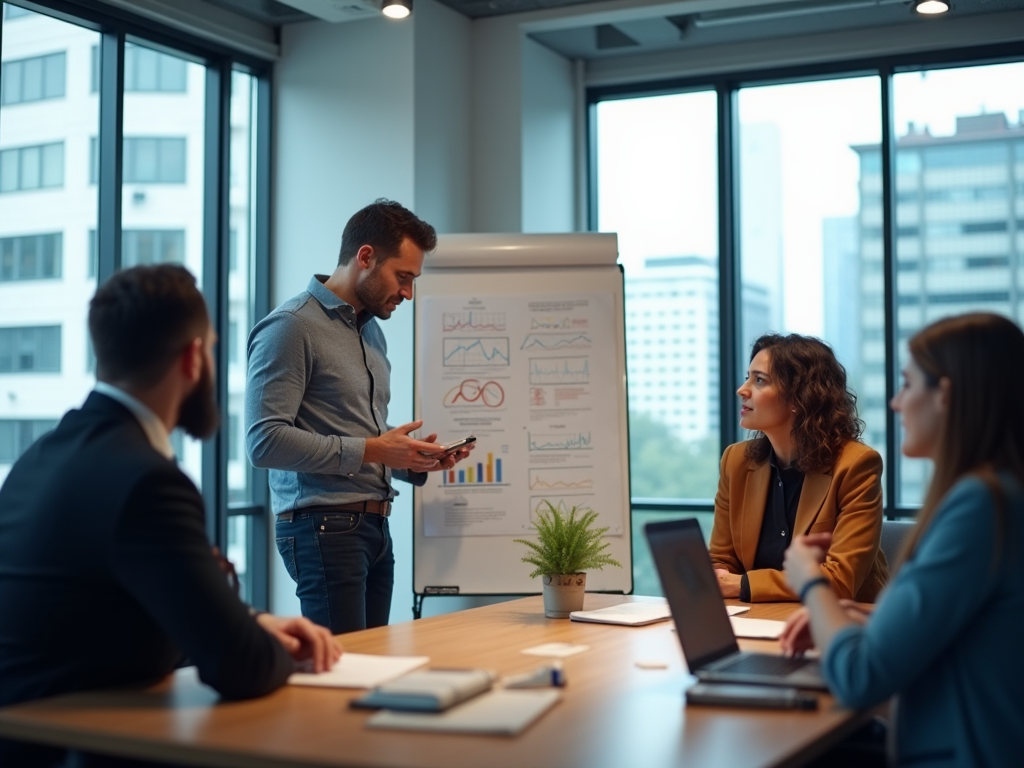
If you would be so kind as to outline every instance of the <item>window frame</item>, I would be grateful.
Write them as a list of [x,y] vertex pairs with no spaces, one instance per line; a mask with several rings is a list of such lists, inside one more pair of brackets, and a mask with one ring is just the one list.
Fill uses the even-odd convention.
[[[586,88],[586,110],[588,229],[595,230],[598,218],[596,105],[604,100],[625,99],[715,89],[718,95],[719,122],[718,151],[719,177],[718,211],[719,219],[719,261],[720,451],[735,442],[740,431],[732,384],[747,365],[738,339],[742,326],[742,293],[736,196],[739,183],[736,162],[739,154],[736,97],[741,88],[868,76],[879,77],[881,109],[882,229],[886,379],[886,402],[896,394],[898,345],[906,340],[897,338],[896,254],[896,180],[892,80],[897,73],[948,68],[970,67],[1024,61],[1024,43],[1014,42],[866,58],[862,57],[794,66],[772,67],[701,76],[659,79]],[[885,517],[891,519],[916,516],[918,506],[899,504],[898,420],[893,410],[886,408]],[[713,500],[631,498],[631,510],[669,514],[709,512],[714,510]]]
[[[87,0],[34,0],[33,10],[100,32],[96,79],[99,101],[98,135],[96,139],[97,170],[96,277],[100,284],[122,266],[122,206],[124,155],[125,44],[141,46],[196,61],[206,67],[206,88],[203,241],[203,290],[217,336],[225,340],[228,330],[229,191],[230,95],[232,69],[243,69],[256,79],[258,104],[254,116],[256,192],[252,201],[252,215],[256,223],[253,235],[254,271],[251,296],[255,323],[270,311],[270,215],[271,79],[273,62],[180,30],[114,6],[99,8]],[[269,497],[265,471],[256,471],[253,480],[253,501],[245,505],[228,504],[227,463],[228,418],[224,418],[216,435],[203,447],[202,492],[207,509],[207,529],[212,543],[226,552],[228,518],[239,515],[252,518],[248,579],[251,605],[264,610],[269,605],[271,543],[269,535]],[[214,355],[217,363],[218,405],[225,414],[227,406],[227,350],[219,347]]]

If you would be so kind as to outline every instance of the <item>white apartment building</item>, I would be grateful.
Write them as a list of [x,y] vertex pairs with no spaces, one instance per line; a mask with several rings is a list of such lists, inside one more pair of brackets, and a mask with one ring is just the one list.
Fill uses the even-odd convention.
[[[5,4],[0,90],[0,484],[16,458],[69,408],[81,403],[94,384],[94,366],[85,322],[88,302],[96,288],[97,144],[99,113],[97,32]],[[169,261],[183,263],[202,283],[203,253],[205,66],[180,57],[130,44],[125,51],[122,266]],[[232,97],[230,311],[233,332],[219,343],[218,354],[230,355],[229,370],[229,488],[244,487],[248,475],[239,416],[245,379],[245,334],[249,327],[249,163],[250,90],[247,75],[238,75]],[[173,436],[181,466],[199,483],[201,444]]]

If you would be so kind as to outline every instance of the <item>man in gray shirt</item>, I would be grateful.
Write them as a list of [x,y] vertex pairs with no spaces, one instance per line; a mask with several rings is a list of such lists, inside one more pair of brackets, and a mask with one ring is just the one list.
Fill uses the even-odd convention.
[[255,326],[248,340],[249,361],[245,408],[247,454],[254,466],[269,469],[272,508],[276,515],[276,543],[289,573],[296,582],[303,615],[337,633],[388,624],[393,583],[394,559],[388,521],[394,492],[391,476],[422,486],[429,471],[449,468],[470,453],[465,449],[447,454],[439,452],[435,434],[420,440],[410,434],[423,425],[419,420],[392,429],[386,424],[390,397],[390,370],[385,339],[376,319],[387,319],[402,301],[412,299],[414,279],[421,273],[425,252],[436,248],[436,230],[396,202],[379,200],[354,214],[344,229],[337,269],[329,276],[315,275],[306,290],[277,308]]

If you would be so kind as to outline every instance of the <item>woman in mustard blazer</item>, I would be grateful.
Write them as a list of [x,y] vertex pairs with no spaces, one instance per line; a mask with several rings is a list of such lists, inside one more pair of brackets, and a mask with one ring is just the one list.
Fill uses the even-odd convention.
[[887,581],[887,565],[879,547],[882,521],[881,456],[858,440],[863,426],[856,413],[856,397],[847,387],[845,370],[825,343],[807,336],[767,334],[755,341],[746,380],[737,391],[741,404],[740,426],[758,433],[752,440],[728,446],[722,457],[710,551],[723,596],[754,602],[789,601],[798,599],[786,583],[781,570],[785,551],[796,534],[831,533],[833,537],[821,570],[837,596],[871,603]]

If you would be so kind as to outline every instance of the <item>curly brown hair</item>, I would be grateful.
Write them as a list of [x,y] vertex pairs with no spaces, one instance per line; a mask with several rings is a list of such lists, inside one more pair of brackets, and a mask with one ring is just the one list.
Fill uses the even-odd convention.
[[[833,467],[844,445],[860,438],[865,425],[857,414],[857,395],[847,387],[846,369],[838,361],[831,347],[817,338],[794,334],[784,335],[769,333],[758,338],[753,345],[751,360],[762,350],[769,350],[771,359],[771,375],[782,401],[796,411],[792,431],[796,453],[795,466],[803,473],[827,471]],[[746,456],[759,463],[767,461],[772,449],[769,439],[759,431],[747,445]]]

